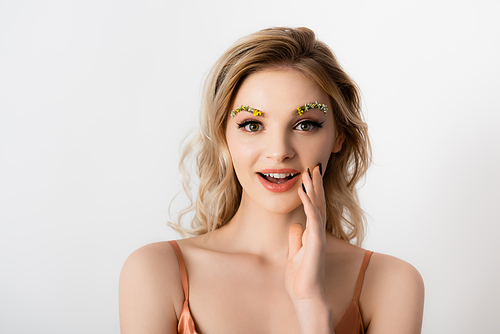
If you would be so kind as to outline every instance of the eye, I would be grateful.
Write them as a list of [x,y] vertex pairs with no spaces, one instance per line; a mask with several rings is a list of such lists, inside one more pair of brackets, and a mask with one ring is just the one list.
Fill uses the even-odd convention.
[[315,127],[311,124],[306,122],[304,122],[300,123],[297,127],[298,128],[302,131],[310,131],[312,127],[313,128]]
[[258,122],[252,121],[245,121],[247,122],[239,123],[238,124],[238,128],[243,128],[246,130],[244,131],[252,132],[256,132],[262,129],[262,125]]
[[319,123],[312,121],[304,121],[299,123],[293,128],[301,131],[309,132],[317,128],[321,128],[323,123]]

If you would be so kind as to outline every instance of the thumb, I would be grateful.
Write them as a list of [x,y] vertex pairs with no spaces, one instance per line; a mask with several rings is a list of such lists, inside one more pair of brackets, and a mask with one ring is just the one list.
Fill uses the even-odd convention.
[[302,242],[303,228],[301,224],[295,223],[290,226],[289,233],[289,254],[288,259],[290,259],[299,251],[302,246]]

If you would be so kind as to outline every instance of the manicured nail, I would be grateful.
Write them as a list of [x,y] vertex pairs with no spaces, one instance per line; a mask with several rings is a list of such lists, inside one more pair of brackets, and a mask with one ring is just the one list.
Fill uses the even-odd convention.
[[310,170],[308,167],[307,171],[309,175],[311,180],[312,180],[312,176],[310,172]]
[[305,194],[307,194],[306,188],[305,187],[303,183],[302,184],[302,188]]
[[319,163],[319,170],[322,177],[323,174],[322,167],[322,163]]

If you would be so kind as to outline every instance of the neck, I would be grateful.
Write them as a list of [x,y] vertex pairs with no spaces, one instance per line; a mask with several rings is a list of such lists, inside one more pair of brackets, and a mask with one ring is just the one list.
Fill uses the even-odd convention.
[[302,205],[287,213],[276,213],[265,210],[243,194],[239,209],[233,218],[223,227],[214,232],[214,241],[223,244],[228,251],[233,252],[254,254],[270,261],[280,261],[288,258],[288,235],[290,226],[294,223],[300,223],[305,227],[306,217]]

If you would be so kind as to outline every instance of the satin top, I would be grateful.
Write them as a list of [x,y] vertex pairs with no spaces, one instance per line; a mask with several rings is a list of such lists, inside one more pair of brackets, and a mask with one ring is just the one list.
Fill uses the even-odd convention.
[[[336,326],[334,330],[336,334],[365,334],[359,303],[360,295],[365,272],[372,254],[372,251],[366,251],[364,257],[357,280],[352,301],[349,304],[339,322]],[[182,285],[184,296],[184,301],[182,310],[179,318],[177,330],[179,334],[200,334],[196,331],[194,321],[189,308],[189,286],[186,267],[181,251],[176,241],[169,241],[178,259]]]

